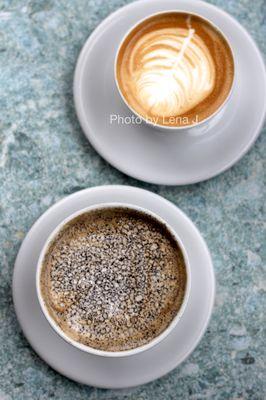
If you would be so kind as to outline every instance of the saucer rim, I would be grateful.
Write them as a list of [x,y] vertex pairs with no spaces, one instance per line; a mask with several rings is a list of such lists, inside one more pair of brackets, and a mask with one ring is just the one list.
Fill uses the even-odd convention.
[[[101,145],[97,143],[96,136],[91,133],[91,127],[88,125],[81,95],[80,90],[83,80],[84,67],[91,47],[103,30],[111,23],[113,19],[121,13],[139,6],[141,7],[140,3],[145,4],[151,4],[149,0],[139,0],[126,5],[113,12],[104,19],[94,30],[86,40],[79,54],[76,64],[73,82],[73,90],[75,110],[81,127],[84,134],[98,154],[106,160],[111,165],[123,173],[138,180],[153,184],[169,186],[178,186],[194,184],[205,181],[221,174],[229,169],[246,155],[257,139],[263,127],[266,117],[266,96],[264,96],[264,101],[263,110],[256,124],[257,127],[252,132],[249,139],[244,147],[230,160],[222,166],[218,166],[215,171],[204,172],[199,175],[195,174],[195,178],[178,178],[165,179],[165,177],[153,179],[147,176],[143,176],[120,165],[120,161],[110,155],[108,150],[104,149]],[[266,69],[263,58],[258,46],[255,41],[246,29],[231,15],[222,9],[212,4],[207,3],[201,0],[197,0],[196,4],[206,9],[210,9],[214,10],[224,18],[230,19],[235,25],[237,29],[241,30],[246,39],[253,48],[256,53],[257,61],[262,73],[262,80],[266,91]],[[179,133],[172,132],[173,136]],[[172,134],[166,131],[164,134]]]
[[[112,389],[133,387],[148,383],[165,375],[182,363],[196,348],[204,335],[209,324],[213,310],[215,297],[215,277],[211,255],[207,246],[206,242],[195,225],[185,213],[168,200],[159,195],[144,189],[132,186],[116,185],[105,185],[84,189],[65,197],[54,204],[39,217],[29,230],[22,243],[17,256],[13,273],[12,288],[13,302],[18,321],[23,332],[30,345],[39,356],[42,359],[51,367],[58,372],[72,380],[76,381],[83,384],[90,385],[101,388]],[[19,311],[17,293],[16,289],[17,285],[17,271],[19,270],[20,258],[22,258],[26,246],[28,246],[27,240],[33,232],[35,227],[44,222],[49,213],[59,207],[70,199],[74,200],[84,193],[88,194],[99,191],[103,191],[110,195],[113,190],[116,191],[131,191],[130,195],[134,196],[135,191],[139,192],[141,198],[140,202],[145,202],[147,198],[143,200],[143,196],[147,195],[151,199],[152,197],[159,202],[172,209],[172,213],[177,210],[194,231],[200,241],[206,257],[210,260],[208,268],[210,275],[210,288],[208,310],[206,313],[205,321],[197,338],[189,347],[189,350],[169,367],[164,372],[154,373],[154,371],[146,378],[138,379],[138,382],[131,385],[121,383],[118,385],[111,385],[97,382],[96,384],[91,381],[89,377],[85,380],[78,377],[80,376],[65,371],[64,367],[59,366],[52,361],[36,347],[39,347],[31,342],[24,327],[23,319]],[[133,204],[139,205],[138,201],[132,200]],[[99,357],[92,355],[88,355],[88,357]],[[148,205],[144,205],[145,208],[149,209]],[[113,359],[114,363],[118,359]],[[108,201],[102,201],[103,204]],[[151,351],[157,347],[156,345]],[[69,344],[65,343],[66,347]],[[99,195],[104,195],[104,193]]]

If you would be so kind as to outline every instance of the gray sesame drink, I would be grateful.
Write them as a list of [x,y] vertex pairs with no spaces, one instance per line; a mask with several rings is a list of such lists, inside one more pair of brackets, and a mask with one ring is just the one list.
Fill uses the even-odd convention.
[[69,338],[93,348],[112,352],[133,349],[148,343],[163,332],[170,324],[182,305],[185,293],[187,278],[184,258],[176,240],[165,225],[144,212],[120,207],[89,211],[73,219],[63,227],[52,241],[44,257],[40,277],[41,293],[50,316]]

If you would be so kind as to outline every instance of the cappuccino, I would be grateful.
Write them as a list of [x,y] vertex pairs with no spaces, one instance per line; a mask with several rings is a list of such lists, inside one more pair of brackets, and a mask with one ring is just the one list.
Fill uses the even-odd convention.
[[43,259],[40,277],[41,293],[50,316],[66,335],[73,340],[96,349],[113,352],[133,349],[148,343],[162,333],[169,325],[180,309],[184,299],[187,277],[183,254],[175,238],[165,225],[144,212],[118,207],[89,211],[73,219],[62,228],[50,244]]
[[117,83],[123,98],[131,109],[143,118],[156,124],[168,126],[179,126],[195,124],[208,118],[220,108],[227,98],[231,90],[234,76],[234,65],[233,56],[229,45],[221,32],[205,19],[193,14],[182,12],[167,12],[158,14],[146,19],[133,28],[123,41],[118,52],[116,63],[116,73]]

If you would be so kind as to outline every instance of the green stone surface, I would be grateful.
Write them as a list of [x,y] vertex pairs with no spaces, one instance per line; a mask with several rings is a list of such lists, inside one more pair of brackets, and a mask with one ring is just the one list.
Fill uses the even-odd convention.
[[[74,110],[72,91],[73,72],[79,51],[89,34],[110,12],[129,2],[121,0],[0,0],[0,193],[0,400],[45,399],[91,399],[143,399],[201,399],[262,400],[266,398],[265,343],[265,314],[266,304],[265,252],[265,135],[261,135],[254,146],[243,159],[227,172],[206,182],[190,186],[172,187],[148,185],[127,177],[110,166],[97,154],[87,141],[80,128]],[[150,189],[178,205],[197,224],[208,244],[213,257],[217,281],[217,295],[213,317],[204,338],[187,361],[163,378],[146,385],[122,391],[103,390],[81,385],[67,379],[54,371],[38,357],[25,340],[16,319],[12,302],[11,285],[14,261],[21,242],[34,221],[50,206],[63,197],[80,189],[102,184],[127,184]],[[265,54],[266,48],[265,2],[261,0],[213,0],[212,2],[235,16],[249,31]]]

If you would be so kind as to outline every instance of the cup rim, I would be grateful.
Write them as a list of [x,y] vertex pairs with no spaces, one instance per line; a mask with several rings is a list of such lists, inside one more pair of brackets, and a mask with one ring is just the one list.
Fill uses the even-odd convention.
[[[124,102],[131,112],[141,119],[144,122],[148,125],[154,128],[161,129],[167,131],[179,131],[181,132],[189,129],[198,127],[206,123],[211,119],[217,115],[225,106],[228,102],[231,97],[235,84],[236,70],[235,55],[233,49],[229,40],[227,36],[214,22],[198,13],[184,10],[178,10],[168,9],[170,10],[161,11],[150,14],[147,16],[140,19],[127,30],[120,41],[116,53],[114,63],[114,74],[116,86],[121,97]],[[119,54],[122,46],[125,40],[132,31],[139,25],[149,19],[158,15],[168,14],[169,13],[173,13],[178,14],[183,13],[198,17],[206,22],[219,32],[226,42],[231,52],[234,70],[233,78],[232,82],[231,87],[226,97],[219,107],[215,110],[213,114],[202,120],[197,123],[181,126],[175,126],[165,125],[158,123],[153,122],[148,120],[136,111],[128,102],[124,96],[121,90],[118,82],[117,73],[117,63]]]
[[[73,213],[61,221],[49,235],[43,246],[38,259],[36,273],[36,286],[37,296],[41,310],[47,321],[56,333],[69,344],[87,353],[105,357],[120,357],[131,356],[152,348],[166,338],[175,327],[181,318],[187,306],[191,288],[191,271],[190,264],[186,250],[179,236],[173,228],[161,217],[155,213],[145,208],[128,203],[110,202],[112,203],[102,203],[83,208]],[[44,257],[51,243],[56,236],[68,222],[81,215],[91,211],[106,209],[119,208],[123,208],[144,213],[150,216],[165,226],[177,243],[183,255],[186,272],[186,285],[184,297],[181,306],[170,323],[164,331],[147,343],[132,349],[119,351],[110,351],[102,350],[88,346],[72,339],[62,330],[49,313],[41,293],[41,288],[40,281],[41,273]]]

